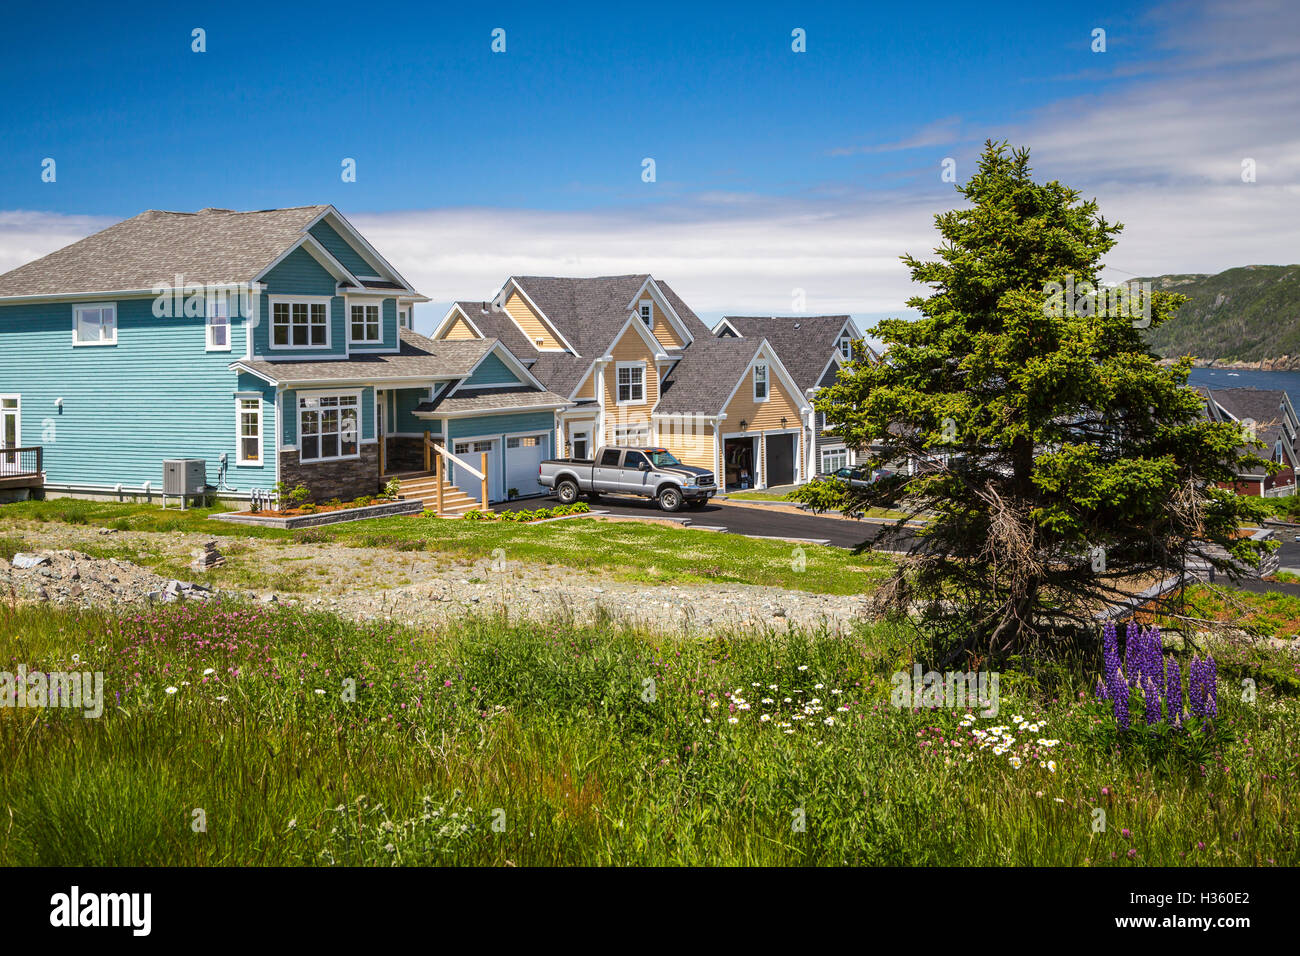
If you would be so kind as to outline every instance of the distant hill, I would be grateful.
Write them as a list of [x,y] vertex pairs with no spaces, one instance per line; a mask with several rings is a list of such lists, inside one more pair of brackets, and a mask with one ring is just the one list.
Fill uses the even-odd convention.
[[1192,355],[1204,363],[1215,359],[1220,364],[1236,362],[1283,368],[1300,368],[1300,266],[1253,265],[1230,269],[1215,275],[1190,274],[1162,276],[1139,280],[1153,282],[1153,289],[1181,293],[1189,298],[1175,318],[1147,335],[1152,351],[1166,359]]

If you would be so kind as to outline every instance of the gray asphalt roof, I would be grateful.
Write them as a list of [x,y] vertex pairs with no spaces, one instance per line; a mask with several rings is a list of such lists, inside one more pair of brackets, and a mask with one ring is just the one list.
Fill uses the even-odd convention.
[[401,329],[400,352],[389,354],[354,353],[348,359],[328,361],[272,360],[239,361],[240,365],[271,381],[292,384],[311,382],[350,381],[365,379],[428,378],[468,375],[480,359],[495,345],[497,340],[492,338],[450,341],[435,341],[410,330]]
[[417,412],[438,412],[449,414],[505,408],[530,408],[572,404],[562,396],[550,391],[523,388],[513,389],[463,389],[444,399],[442,392],[434,400],[423,402],[415,408]]
[[715,415],[720,413],[764,341],[756,338],[716,338],[705,335],[696,338],[692,344],[683,351],[681,359],[662,383],[660,398],[655,414],[700,414]]
[[0,297],[142,290],[173,282],[177,273],[193,284],[248,282],[304,237],[303,228],[329,207],[320,205],[246,212],[206,208],[195,213],[149,210],[0,276]]
[[816,387],[833,354],[838,350],[838,334],[849,319],[849,315],[827,315],[823,316],[780,316],[766,317],[744,316],[728,316],[724,317],[743,337],[766,337],[799,388],[804,391]]

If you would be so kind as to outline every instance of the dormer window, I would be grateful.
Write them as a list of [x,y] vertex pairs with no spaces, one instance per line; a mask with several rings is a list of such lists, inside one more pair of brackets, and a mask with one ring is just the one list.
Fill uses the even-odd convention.
[[753,388],[754,400],[757,402],[764,402],[768,400],[768,366],[765,364],[756,364],[753,369]]
[[411,328],[410,317],[410,310],[405,308],[399,310],[398,314],[399,328],[409,329]]
[[352,305],[350,310],[351,326],[351,341],[355,343],[379,343],[382,339],[381,335],[380,306],[373,305]]
[[838,344],[841,356],[846,361],[852,359],[852,340],[849,335],[845,334],[840,337]]
[[641,319],[648,329],[652,326],[653,316],[652,305],[650,299],[641,300],[639,307]]

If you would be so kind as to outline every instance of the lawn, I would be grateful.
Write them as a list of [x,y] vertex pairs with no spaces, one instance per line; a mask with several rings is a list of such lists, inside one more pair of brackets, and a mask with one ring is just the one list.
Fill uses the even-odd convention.
[[[910,665],[909,633],[888,625],[865,627],[848,639],[822,635],[669,637],[612,626],[515,625],[480,618],[434,633],[349,623],[292,609],[229,605],[162,607],[121,618],[96,613],[1,607],[4,668],[103,670],[105,708],[97,720],[59,709],[0,709],[0,798],[7,809],[0,850],[2,865],[554,864],[1293,865],[1300,863],[1300,707],[1265,684],[1250,705],[1228,691],[1239,675],[1222,664],[1219,719],[1186,734],[1139,727],[1123,734],[1087,690],[1096,674],[1086,664],[1039,678],[1004,672],[997,719],[964,720],[961,712],[892,708],[889,675]],[[1012,754],[979,748],[974,730],[1022,727]]]
[[890,558],[867,552],[857,556],[844,549],[808,544],[801,545],[641,522],[602,522],[591,519],[575,519],[536,525],[437,519],[418,516],[372,519],[295,531],[207,521],[208,509],[164,510],[152,505],[103,502],[64,498],[0,506],[0,539],[10,539],[11,551],[23,546],[27,537],[13,526],[16,521],[56,522],[160,533],[185,531],[225,537],[314,542],[434,552],[456,559],[477,560],[504,554],[505,558],[604,571],[617,579],[659,584],[715,582],[765,585],[830,594],[855,594],[869,591],[891,570]]

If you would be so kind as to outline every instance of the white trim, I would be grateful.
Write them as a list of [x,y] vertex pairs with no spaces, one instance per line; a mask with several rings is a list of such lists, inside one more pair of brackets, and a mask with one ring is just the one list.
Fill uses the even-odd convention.
[[[327,351],[332,349],[332,324],[331,305],[333,296],[301,295],[269,295],[267,306],[268,351],[292,352],[309,351]],[[293,324],[292,316],[294,304],[308,304],[308,336],[310,340],[311,320],[311,305],[323,304],[325,308],[325,317],[326,343],[322,345],[296,345],[291,342],[286,345],[275,345],[275,307],[279,304],[285,304],[290,306],[289,338],[292,339]]]
[[[689,345],[694,338],[686,324],[681,318],[658,286],[652,275],[648,275],[646,279],[628,304],[627,309],[632,312],[644,294],[648,293],[659,305],[671,325],[673,325],[685,344]],[[639,310],[636,314],[639,320]]]
[[476,336],[481,339],[486,337],[458,303],[453,303],[446,314],[433,331],[431,338],[435,340],[441,340],[441,338],[453,323],[450,321],[455,313],[459,313]]
[[[15,419],[15,437],[14,448],[22,447],[21,432],[22,417],[21,412],[21,393],[0,393],[0,402],[11,399],[15,400],[17,404],[13,410]],[[10,447],[3,444],[4,440],[3,431],[3,415],[11,410],[0,407],[0,447],[5,448]]]
[[[263,395],[259,392],[237,391],[234,393],[236,432],[236,467],[265,467],[265,416],[263,408]],[[257,401],[257,424],[258,456],[257,460],[245,459],[243,453],[244,436],[242,418],[245,410],[242,405],[243,401]]]
[[522,376],[522,380],[512,385],[508,383],[488,386],[473,386],[473,388],[509,388],[530,384],[542,391],[547,391],[545,387],[531,372],[505,345],[498,340],[470,369],[463,377],[457,376],[459,380],[446,395],[451,398],[457,391],[469,381],[482,363],[490,356],[495,355],[511,370],[517,375]]
[[[647,404],[648,398],[647,377],[648,367],[646,361],[620,361],[615,363],[615,371],[614,390],[616,402],[616,406],[635,406]],[[619,373],[623,368],[634,369],[639,369],[641,373],[640,390],[640,396],[637,400],[630,397],[624,401],[620,396],[621,381],[620,383]],[[629,396],[631,396],[633,382],[629,376]]]
[[[652,298],[642,298],[638,304],[638,317],[646,328],[653,331],[653,302]],[[649,315],[646,314],[646,310],[649,310]]]
[[[811,404],[796,385],[774,350],[765,338],[763,338],[750,361],[745,373],[737,382],[719,410],[724,418],[726,409],[734,398],[745,378],[749,376],[749,369],[762,356],[769,366],[769,370],[774,369],[792,399],[796,401],[796,407],[801,413],[809,408]],[[769,392],[771,385],[771,377],[769,373]]]
[[[230,352],[233,327],[230,315],[229,302],[228,298],[221,296],[205,298],[205,352]],[[214,344],[212,335],[214,327],[212,320],[217,317],[213,315],[213,306],[222,305],[225,309],[224,322],[226,342],[224,346]]]
[[[88,302],[74,305],[72,311],[72,343],[74,347],[93,347],[116,346],[118,339],[118,312],[116,302]],[[111,310],[113,335],[109,340],[101,339],[94,341],[78,341],[79,315],[84,311],[101,310],[100,329],[102,336],[102,312],[105,308]]]
[[[368,302],[352,303],[350,294],[344,297],[347,323],[347,340],[349,344],[376,345],[384,345],[384,319],[383,298],[375,303]],[[375,326],[378,338],[353,338],[353,331],[354,321],[351,314],[353,309],[363,309],[363,314],[361,323],[363,334],[369,322],[364,310],[376,309],[376,319]]]
[[[309,390],[294,390],[296,433],[296,444],[300,464],[315,464],[358,459],[360,455],[360,446],[364,444],[374,444],[375,438],[368,442],[363,439],[362,427],[363,413],[363,389],[311,389]],[[301,404],[303,399],[316,399],[325,398],[356,398],[357,453],[324,457],[319,456],[304,461],[302,454],[303,435],[302,418],[304,410]],[[340,430],[334,434],[338,435],[340,449],[343,441],[342,416],[340,416]],[[317,439],[321,438],[325,433],[317,432]]]
[[332,215],[339,225],[344,227],[343,232],[336,228],[346,241],[348,234],[361,246],[360,250],[355,249],[365,260],[367,252],[372,257],[371,266],[378,265],[380,269],[389,271],[388,280],[401,283],[404,288],[392,292],[408,292],[415,296],[420,296],[405,278],[380,254],[374,248],[356,228],[332,205],[328,205],[324,211],[303,228],[304,235],[310,235],[310,229],[327,217]]
[[512,286],[528,305],[539,319],[562,345],[562,349],[549,348],[537,350],[555,352],[566,351],[576,356],[580,354],[571,344],[555,324],[536,304],[517,281],[515,277],[511,276],[492,300],[493,303],[500,301],[500,309],[531,344],[535,339],[525,330],[518,323],[505,307],[510,298],[505,293],[506,288]]
[[[754,403],[765,403],[769,401],[771,396],[771,383],[770,364],[765,361],[761,362],[756,360],[750,364],[750,373],[753,399]],[[762,372],[761,381],[764,387],[762,396],[759,395],[758,385],[760,384],[760,368]]]
[[516,406],[508,406],[460,412],[448,412],[440,409],[426,412],[412,411],[413,415],[421,420],[452,419],[459,419],[498,414],[525,414],[533,412],[542,412],[570,408],[568,404],[551,403],[544,405]]
[[734,337],[743,339],[743,335],[725,316],[710,329],[711,334],[715,337],[719,337],[721,328],[724,326],[731,331]]

